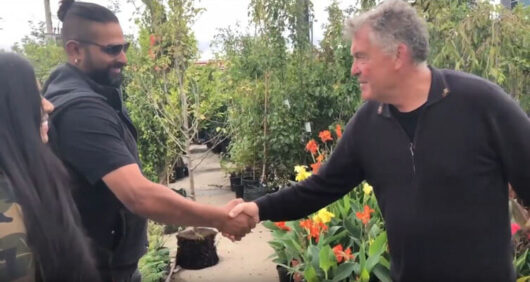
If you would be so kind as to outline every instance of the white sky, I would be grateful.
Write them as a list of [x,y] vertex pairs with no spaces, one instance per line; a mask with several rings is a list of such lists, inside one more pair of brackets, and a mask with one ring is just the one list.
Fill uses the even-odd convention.
[[[196,2],[195,7],[202,7],[206,9],[197,20],[193,27],[194,32],[199,44],[202,59],[207,59],[212,56],[209,46],[215,35],[218,29],[233,26],[238,22],[243,29],[247,27],[248,19],[247,10],[250,0],[202,0]],[[44,0],[0,0],[0,49],[9,50],[13,46],[15,42],[19,42],[24,36],[30,34],[31,28],[27,21],[33,21],[36,25],[41,21],[45,21],[44,10]],[[134,20],[134,6],[126,0],[119,0],[121,12],[117,14],[125,34],[136,34],[137,30]],[[322,24],[327,21],[327,15],[324,9],[331,4],[331,0],[313,0],[314,11],[316,22],[314,28],[314,40],[316,44],[322,37]],[[50,0],[51,4],[52,20],[55,27],[59,21],[56,16],[59,0]],[[110,4],[110,0],[83,0],[106,6]],[[348,4],[353,4],[355,0],[340,0],[341,8],[346,8]],[[141,0],[135,0],[136,4],[140,6]]]

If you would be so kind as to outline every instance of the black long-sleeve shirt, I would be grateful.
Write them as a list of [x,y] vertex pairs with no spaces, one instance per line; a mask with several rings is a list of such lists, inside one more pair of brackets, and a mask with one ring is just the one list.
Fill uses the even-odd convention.
[[365,179],[372,185],[386,223],[391,259],[391,276],[394,281],[512,281],[516,278],[513,270],[507,183],[511,183],[518,195],[528,204],[530,199],[530,121],[517,104],[497,85],[476,76],[454,71],[431,68],[432,82],[427,102],[419,117],[412,142],[390,111],[388,105],[371,101],[364,104],[347,125],[343,138],[328,161],[317,174],[291,188],[260,198],[257,202],[262,220],[291,220],[301,218],[338,199]]

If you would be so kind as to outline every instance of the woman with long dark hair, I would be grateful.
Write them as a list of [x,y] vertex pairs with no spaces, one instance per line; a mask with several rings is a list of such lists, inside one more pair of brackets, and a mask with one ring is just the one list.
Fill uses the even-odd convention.
[[28,61],[17,55],[10,53],[0,53],[0,281],[20,280],[25,281],[41,280],[46,281],[99,281],[99,275],[95,269],[84,234],[79,226],[79,216],[72,199],[66,171],[59,160],[41,140],[41,124],[46,122],[33,68]]

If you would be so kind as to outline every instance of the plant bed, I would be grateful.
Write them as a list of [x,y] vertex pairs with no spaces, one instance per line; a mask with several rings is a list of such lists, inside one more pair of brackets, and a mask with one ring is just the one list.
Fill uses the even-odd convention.
[[178,241],[178,249],[176,257],[176,264],[185,269],[201,269],[212,266],[217,264],[219,260],[216,250],[215,241],[216,231],[209,228],[195,228],[193,229],[188,229],[178,233],[177,237]]

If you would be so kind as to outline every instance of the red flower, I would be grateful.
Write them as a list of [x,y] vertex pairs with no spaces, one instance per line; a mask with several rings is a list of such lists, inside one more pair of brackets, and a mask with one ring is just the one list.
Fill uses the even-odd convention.
[[156,41],[156,38],[154,34],[151,34],[149,37],[149,42],[151,47],[155,45]]
[[287,231],[291,231],[291,228],[288,226],[286,226],[285,221],[280,221],[282,222],[275,222],[274,224],[280,229]]
[[312,172],[314,174],[316,174],[318,171],[321,165],[321,162],[316,162],[318,163],[311,164]]
[[305,150],[311,152],[311,154],[316,155],[316,154],[318,150],[318,146],[315,140],[313,139],[311,139],[306,145]]
[[511,226],[511,234],[512,236],[518,232],[521,228],[517,223],[512,223]]
[[350,252],[352,252],[350,247],[344,251],[343,252],[343,248],[341,244],[339,244],[332,248],[335,256],[338,263],[340,263],[343,261],[352,260],[354,259],[354,255]]
[[319,225],[313,224],[310,229],[310,237],[315,238],[315,242],[318,243],[320,234],[320,230]]
[[309,240],[314,237],[316,243],[318,243],[321,231],[327,231],[329,227],[322,223],[317,223],[313,221],[310,219],[305,219],[307,220],[303,220],[300,222],[300,226],[305,229],[308,233],[307,238]]
[[337,138],[341,138],[342,136],[342,130],[340,124],[337,124],[336,126],[336,130]]
[[300,225],[301,227],[306,229],[310,229],[311,225],[312,227],[312,223],[311,219],[305,219],[307,220],[302,220],[300,223]]
[[336,259],[338,263],[342,262],[343,258],[342,254],[343,252],[343,248],[341,244],[339,244],[334,247],[333,246],[333,251],[335,255]]
[[348,248],[344,253],[343,257],[344,257],[345,260],[353,260],[355,256],[351,253],[351,251],[352,253],[351,248]]
[[364,207],[364,211],[362,212],[356,212],[356,217],[359,218],[362,222],[362,223],[366,225],[369,222],[370,218],[370,213],[372,213],[375,211],[368,206],[369,205],[365,205]]
[[319,133],[319,136],[323,143],[325,143],[327,141],[332,141],[333,139],[329,130],[324,130]]

